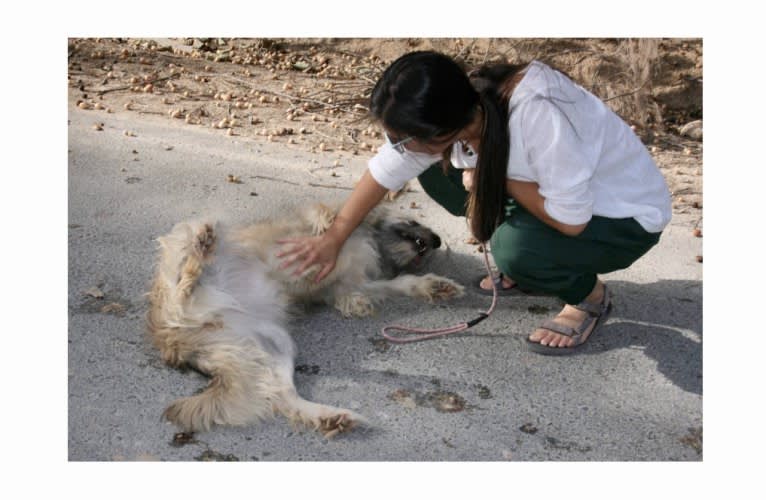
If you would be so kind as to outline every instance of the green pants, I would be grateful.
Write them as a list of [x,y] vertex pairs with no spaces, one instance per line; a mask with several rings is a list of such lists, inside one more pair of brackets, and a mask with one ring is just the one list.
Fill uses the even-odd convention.
[[[522,287],[557,296],[569,304],[576,304],[582,301],[594,288],[598,274],[607,273],[628,267],[658,242],[661,233],[648,233],[634,218],[614,219],[594,215],[582,233],[574,237],[565,235],[534,216],[510,197],[507,202],[505,220],[495,231],[490,239],[491,253],[498,269]],[[465,205],[468,194],[462,186],[462,170],[451,168],[445,176],[440,163],[433,165],[419,176],[419,181],[427,194],[454,215],[465,216]]]

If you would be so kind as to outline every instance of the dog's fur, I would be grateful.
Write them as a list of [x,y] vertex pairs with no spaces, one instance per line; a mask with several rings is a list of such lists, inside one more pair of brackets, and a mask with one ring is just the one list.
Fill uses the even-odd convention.
[[209,386],[199,394],[176,400],[164,412],[165,417],[186,431],[205,431],[213,425],[247,425],[279,412],[294,423],[308,425],[331,437],[364,420],[352,411],[307,401],[299,396],[293,382],[295,346],[287,330],[287,308],[293,302],[322,301],[332,304],[345,316],[366,316],[373,313],[376,302],[397,293],[432,301],[463,295],[463,287],[449,279],[430,274],[419,276],[399,273],[411,267],[440,243],[438,235],[414,221],[394,218],[383,208],[375,208],[344,244],[333,271],[318,284],[313,281],[319,266],[313,266],[300,276],[293,276],[294,268],[282,269],[277,240],[297,236],[322,234],[330,225],[337,211],[319,204],[290,219],[230,229],[204,221],[183,222],[176,225],[169,234],[159,238],[160,255],[152,288],[149,294],[148,330],[164,361],[174,367],[189,366],[212,377]]

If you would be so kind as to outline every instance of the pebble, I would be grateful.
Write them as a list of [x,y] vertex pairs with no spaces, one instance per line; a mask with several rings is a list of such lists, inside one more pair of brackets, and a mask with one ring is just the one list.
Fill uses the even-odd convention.
[[684,125],[679,131],[681,135],[689,138],[694,140],[701,141],[703,137],[703,133],[702,120],[695,120]]

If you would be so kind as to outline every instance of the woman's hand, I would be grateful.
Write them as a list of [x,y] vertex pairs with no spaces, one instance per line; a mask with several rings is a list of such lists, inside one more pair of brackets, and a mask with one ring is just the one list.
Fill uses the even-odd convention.
[[473,183],[475,168],[467,168],[462,170],[462,182],[465,190],[470,192],[472,187]]
[[334,269],[339,254],[347,239],[376,204],[380,202],[388,190],[376,182],[368,170],[362,177],[347,201],[335,217],[333,222],[326,232],[318,236],[287,238],[276,241],[286,246],[276,256],[284,259],[281,268],[285,269],[298,262],[301,262],[292,274],[300,275],[313,265],[319,265],[319,271],[314,281],[318,283]]
[[292,274],[299,276],[307,269],[315,265],[319,265],[319,271],[314,280],[317,284],[334,269],[341,246],[330,234],[326,233],[319,236],[309,237],[289,238],[276,241],[283,245],[284,250],[278,253],[277,257],[282,258],[283,262],[279,268],[286,269],[297,262],[301,262]]

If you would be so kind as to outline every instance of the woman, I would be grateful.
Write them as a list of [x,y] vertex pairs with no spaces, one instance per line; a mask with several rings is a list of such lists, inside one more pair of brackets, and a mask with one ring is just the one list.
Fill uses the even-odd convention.
[[[449,56],[424,50],[403,55],[386,69],[371,94],[371,112],[384,128],[387,138],[328,231],[320,236],[285,241],[284,268],[297,263],[296,274],[315,264],[321,267],[316,280],[322,280],[333,268],[338,254],[347,237],[389,190],[398,190],[407,181],[417,176],[426,193],[453,214],[469,218],[471,232],[481,242],[489,241],[494,262],[502,274],[496,283],[501,294],[530,289],[559,297],[567,304],[555,318],[542,324],[526,340],[531,350],[544,354],[567,354],[585,342],[611,311],[611,296],[597,275],[626,268],[654,246],[671,217],[670,197],[666,182],[641,142],[627,125],[599,99],[556,70],[536,61],[526,65],[489,65],[467,75]],[[493,289],[489,276],[477,285],[484,290]]]

